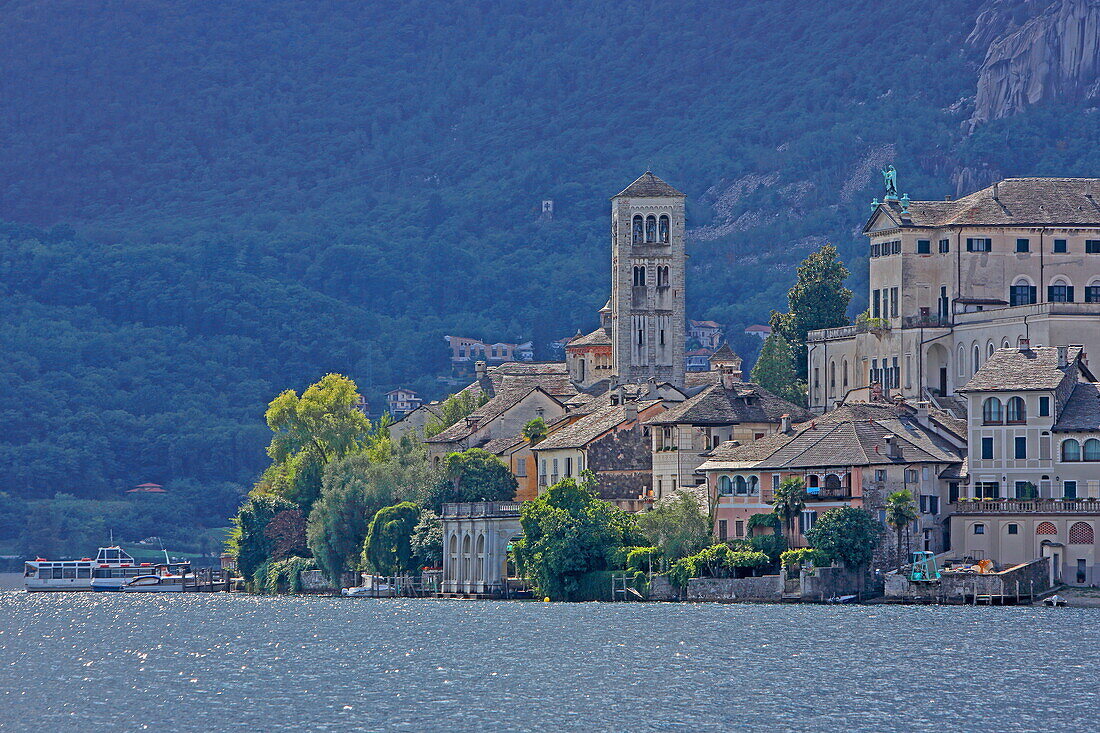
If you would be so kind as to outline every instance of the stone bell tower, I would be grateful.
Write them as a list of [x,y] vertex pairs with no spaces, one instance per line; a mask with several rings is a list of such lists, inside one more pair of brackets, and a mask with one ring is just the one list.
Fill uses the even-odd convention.
[[648,171],[612,199],[612,296],[610,301],[612,336],[612,381],[634,383],[650,379],[682,386],[684,381],[685,307],[685,196]]

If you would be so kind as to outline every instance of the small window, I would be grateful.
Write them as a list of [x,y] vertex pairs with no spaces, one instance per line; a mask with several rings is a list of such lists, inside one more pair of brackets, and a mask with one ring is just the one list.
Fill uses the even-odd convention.
[[1068,250],[1067,243],[1067,239],[1054,239],[1053,246],[1053,253],[1066,253]]
[[1048,286],[1048,301],[1052,302],[1061,303],[1074,302],[1074,298],[1073,287],[1061,282]]
[[1022,397],[1014,396],[1008,400],[1006,414],[1006,422],[1012,424],[1022,424],[1026,423],[1026,406]]
[[1007,534],[1012,535],[1019,535],[1019,525],[1016,523],[1007,523]]
[[1047,396],[1039,396],[1039,416],[1046,417],[1050,415],[1050,398]]
[[632,222],[632,244],[639,244],[643,242],[643,217],[640,215],[634,215]]
[[886,482],[886,473],[887,473],[885,469],[875,469],[875,482]]
[[1085,302],[1090,303],[1096,303],[1100,302],[1100,285],[1090,285],[1085,288]]
[[930,254],[931,250],[931,240],[917,240],[917,254]]
[[723,519],[718,521],[719,535],[719,541],[724,542],[728,537],[727,520]]
[[1100,240],[1085,240],[1085,252],[1091,254],[1100,253]]
[[1016,243],[1016,253],[1026,253],[1030,251],[1030,243],[1029,239],[1025,238],[1017,238]]
[[989,460],[993,459],[993,437],[983,437],[981,440],[981,458],[984,460]]
[[991,238],[967,238],[967,252],[991,252]]
[[1014,437],[1014,457],[1018,460],[1022,460],[1027,458],[1027,442],[1026,437]]
[[744,530],[744,524],[745,524],[743,520],[735,520],[735,536],[742,539],[745,535]]
[[939,240],[938,244],[940,253],[948,253],[950,250],[950,240],[945,238]]
[[668,215],[661,215],[659,221],[659,242],[668,244],[670,240],[670,219]]
[[1010,305],[1014,306],[1035,304],[1036,300],[1036,288],[1025,281],[1011,286],[1010,289]]
[[985,535],[985,525],[980,523],[973,525],[973,534],[978,535]]
[[655,243],[657,238],[657,223],[655,215],[650,215],[646,217],[645,224],[645,243]]
[[1077,482],[1073,480],[1067,480],[1063,482],[1063,490],[1064,498],[1069,499],[1077,499]]
[[1081,447],[1079,442],[1074,439],[1067,439],[1061,443],[1061,458],[1062,462],[1075,462],[1081,460]]

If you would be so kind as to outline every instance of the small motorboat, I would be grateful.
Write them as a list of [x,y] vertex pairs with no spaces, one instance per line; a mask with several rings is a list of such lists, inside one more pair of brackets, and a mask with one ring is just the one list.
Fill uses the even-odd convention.
[[168,563],[155,566],[155,572],[139,575],[129,580],[119,589],[123,592],[183,592],[188,584],[194,585],[194,577],[191,573],[189,563]]
[[1043,605],[1050,607],[1064,607],[1068,605],[1067,600],[1059,595],[1057,594],[1043,600]]
[[364,574],[364,586],[341,588],[341,596],[350,597],[387,598],[397,596],[396,588],[391,584],[380,577]]

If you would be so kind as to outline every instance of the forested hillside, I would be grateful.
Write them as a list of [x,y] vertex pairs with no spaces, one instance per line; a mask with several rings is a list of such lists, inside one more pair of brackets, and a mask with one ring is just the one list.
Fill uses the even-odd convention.
[[[166,485],[175,508],[202,526],[217,526],[264,463],[263,405],[283,387],[301,388],[330,370],[349,374],[378,407],[383,391],[400,384],[440,397],[447,332],[498,340],[546,342],[591,327],[608,291],[608,199],[648,167],[689,195],[689,317],[721,321],[735,334],[781,305],[797,262],[823,241],[835,242],[852,272],[856,309],[865,306],[862,225],[871,197],[880,194],[879,166],[895,163],[901,189],[917,200],[964,192],[1001,175],[1096,175],[1100,132],[1089,94],[1060,85],[1030,108],[974,107],[980,81],[991,78],[988,50],[1051,7],[1095,2],[735,3],[428,1],[396,3],[267,2],[16,2],[0,8],[7,42],[0,44],[0,251],[0,493],[0,536],[18,532],[26,498],[118,499],[123,489],[148,480]],[[555,201],[553,221],[539,220],[540,200]]]

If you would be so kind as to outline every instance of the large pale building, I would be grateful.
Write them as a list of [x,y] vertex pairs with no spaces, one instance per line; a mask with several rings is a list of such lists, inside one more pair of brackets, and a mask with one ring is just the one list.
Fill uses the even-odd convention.
[[809,407],[817,412],[830,409],[847,398],[867,399],[872,391],[934,401],[947,407],[962,406],[953,397],[997,348],[1014,347],[1022,337],[1035,346],[1080,344],[1093,353],[1100,353],[1100,179],[1010,178],[957,200],[913,201],[894,195],[875,205],[863,232],[870,240],[869,313],[854,325],[809,332],[807,343]]

